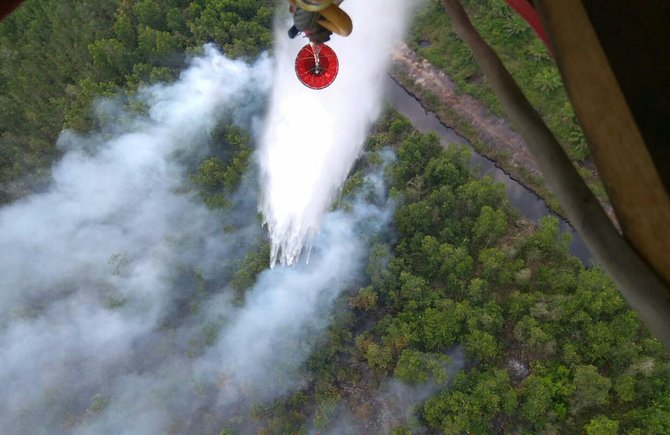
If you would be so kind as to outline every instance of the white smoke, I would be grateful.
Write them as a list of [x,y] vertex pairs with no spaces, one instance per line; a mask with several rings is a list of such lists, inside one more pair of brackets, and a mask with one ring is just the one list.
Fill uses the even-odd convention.
[[[255,67],[225,58],[209,46],[206,56],[194,60],[193,65],[173,86],[156,86],[143,91],[141,97],[149,106],[149,117],[125,118],[124,125],[110,125],[105,133],[91,137],[81,137],[65,131],[58,144],[67,154],[53,169],[53,186],[46,193],[30,197],[0,211],[0,286],[3,290],[0,318],[7,318],[10,309],[32,301],[36,304],[72,291],[71,282],[97,278],[97,274],[110,269],[108,263],[115,254],[132,259],[132,270],[139,272],[129,284],[135,291],[143,293],[156,286],[164,271],[156,269],[168,246],[166,238],[176,231],[206,234],[209,223],[202,220],[207,214],[205,207],[192,207],[193,197],[174,194],[184,180],[183,168],[173,157],[179,153],[205,154],[208,137],[224,116],[233,116],[239,107],[256,106],[257,110],[262,102],[250,94],[261,95],[267,91],[271,68],[270,60],[263,57]],[[109,111],[112,103],[108,102],[100,107]]]
[[244,310],[237,312],[217,345],[211,349],[208,360],[217,362],[219,369],[226,380],[228,389],[222,388],[222,402],[230,403],[230,388],[239,388],[254,392],[255,397],[267,399],[274,397],[300,385],[302,364],[311,352],[312,342],[330,322],[330,309],[335,299],[343,290],[355,287],[362,277],[362,268],[367,262],[367,244],[369,237],[384,230],[390,220],[392,212],[392,204],[374,205],[359,199],[350,212],[332,211],[326,214],[322,231],[316,238],[310,264],[303,264],[292,267],[280,267],[266,270],[259,278],[248,298]]
[[293,65],[296,54],[307,41],[303,38],[288,39],[286,35],[287,25],[277,30],[275,49],[277,66],[271,98],[269,116],[263,137],[260,157],[263,201],[262,210],[272,239],[272,264],[277,260],[290,265],[296,262],[303,248],[318,232],[323,214],[330,205],[360,152],[369,129],[380,112],[384,79],[390,60],[390,52],[402,40],[414,2],[403,0],[361,0],[344,2],[341,6],[351,16],[354,26],[352,34],[346,38],[334,36],[329,44],[337,53],[340,63],[339,75],[333,84],[324,90],[316,91],[304,87],[296,78]]
[[247,173],[228,210],[210,211],[189,187],[188,169],[208,154],[208,145],[220,125],[232,122],[259,132],[274,65],[266,56],[253,65],[228,59],[209,46],[172,85],[155,86],[141,91],[139,101],[147,107],[145,115],[123,109],[119,102],[105,101],[98,106],[104,118],[114,120],[102,132],[85,136],[64,132],[59,141],[65,156],[53,169],[53,183],[49,189],[0,209],[0,434],[104,434],[217,433],[231,417],[243,431],[252,431],[240,417],[254,404],[302,386],[301,367],[319,333],[328,323],[332,301],[344,290],[355,284],[366,255],[366,237],[383,228],[390,218],[391,207],[355,201],[350,212],[327,212],[320,235],[314,241],[312,264],[289,268],[279,267],[263,273],[241,302],[227,285],[242,258],[263,235],[256,217],[257,179]]
[[122,116],[117,124],[109,125],[104,132],[87,137],[65,132],[58,142],[66,155],[53,169],[53,184],[45,193],[37,194],[0,209],[0,392],[3,398],[0,408],[0,433],[58,433],[57,420],[89,404],[94,391],[107,389],[138,355],[137,345],[153,335],[181,297],[177,282],[190,269],[199,269],[204,276],[216,274],[223,259],[236,259],[241,242],[223,234],[219,216],[206,209],[194,194],[179,194],[185,182],[185,170],[178,157],[196,159],[206,153],[208,137],[223,118],[235,119],[238,108],[249,107],[260,113],[272,71],[270,59],[264,57],[254,66],[225,58],[210,46],[203,57],[197,58],[173,86],[156,86],[142,91],[141,100],[148,105],[148,116],[126,114],[110,100],[99,106],[108,115]]

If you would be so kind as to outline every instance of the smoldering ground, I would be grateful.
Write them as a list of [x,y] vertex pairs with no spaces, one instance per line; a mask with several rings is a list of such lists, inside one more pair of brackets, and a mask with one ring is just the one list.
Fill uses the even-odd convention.
[[[155,86],[141,91],[139,99],[148,107],[144,115],[125,110],[112,100],[99,104],[101,117],[110,121],[99,133],[83,136],[65,132],[59,142],[65,156],[53,169],[53,182],[47,191],[0,208],[0,396],[0,433],[87,434],[217,433],[228,420],[247,413],[250,405],[274,398],[304,384],[301,365],[310,353],[314,339],[327,324],[332,301],[358,279],[366,258],[366,238],[387,226],[392,207],[385,202],[354,201],[351,210],[326,213],[320,234],[314,241],[311,262],[294,267],[264,271],[241,303],[229,286],[230,273],[249,250],[254,248],[263,231],[256,217],[257,180],[248,173],[228,210],[209,210],[189,185],[189,164],[206,156],[207,144],[219,124],[231,121],[257,133],[272,74],[272,62],[264,57],[252,65],[230,60],[209,46],[172,85]],[[239,430],[254,429],[238,419]]]
[[352,394],[352,400],[348,401],[349,407],[341,405],[329,420],[325,430],[314,428],[308,432],[312,433],[356,434],[360,433],[375,434],[388,434],[399,428],[403,429],[405,433],[420,434],[430,433],[428,429],[422,425],[419,419],[419,410],[424,401],[441,390],[448,388],[455,375],[465,367],[465,354],[462,348],[455,347],[447,353],[449,360],[443,368],[445,379],[438,381],[431,379],[424,382],[414,383],[408,383],[394,377],[386,379],[373,391],[357,391]]

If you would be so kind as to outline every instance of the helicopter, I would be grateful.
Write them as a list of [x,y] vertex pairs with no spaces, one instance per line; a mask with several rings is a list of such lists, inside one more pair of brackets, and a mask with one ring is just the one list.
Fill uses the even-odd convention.
[[330,40],[330,35],[334,33],[340,36],[348,36],[352,30],[352,20],[338,5],[344,0],[289,0],[289,9],[293,16],[294,23],[287,34],[292,39],[302,32],[310,41],[298,52],[295,62],[295,72],[301,83],[310,88],[316,90],[323,89],[331,85],[337,76],[339,69],[339,63],[336,53],[324,43]]

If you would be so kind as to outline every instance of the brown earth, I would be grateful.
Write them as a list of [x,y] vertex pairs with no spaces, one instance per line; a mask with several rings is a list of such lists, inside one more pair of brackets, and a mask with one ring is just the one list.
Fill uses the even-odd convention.
[[[392,53],[394,71],[392,75],[397,82],[402,85],[401,75],[406,76],[422,90],[426,90],[438,97],[440,101],[447,104],[448,108],[470,125],[477,135],[477,139],[488,147],[488,150],[477,150],[482,154],[493,161],[507,174],[541,197],[545,197],[548,192],[539,192],[537,188],[532,187],[522,174],[529,174],[542,178],[541,171],[527,147],[523,138],[511,128],[509,121],[494,114],[480,101],[466,94],[459,93],[454,82],[443,72],[426,60],[419,57],[415,51],[404,43]],[[446,119],[440,113],[435,114],[446,125],[453,128],[472,143],[473,139],[459,129],[455,119]],[[601,204],[616,226],[616,218],[610,204],[601,200]],[[422,99],[415,89],[406,89],[421,101]],[[500,162],[496,156],[504,155],[504,165]],[[588,167],[591,172],[596,173],[595,167]]]
[[479,134],[479,138],[493,150],[502,151],[510,155],[511,161],[515,166],[523,167],[540,176],[539,167],[525,145],[524,139],[517,133],[511,129],[506,120],[494,115],[480,102],[471,96],[457,93],[455,84],[448,76],[424,59],[420,59],[418,55],[404,43],[391,54],[395,67],[400,69],[423,88],[430,91],[446,103],[472,126]]

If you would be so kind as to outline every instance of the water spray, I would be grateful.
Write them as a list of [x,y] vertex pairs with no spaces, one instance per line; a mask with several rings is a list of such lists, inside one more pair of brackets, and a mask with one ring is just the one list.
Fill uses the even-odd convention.
[[323,214],[331,205],[361,150],[369,129],[380,113],[383,99],[383,80],[390,62],[390,51],[402,41],[411,11],[414,6],[403,0],[369,0],[364,2],[344,2],[341,6],[355,23],[355,29],[348,38],[334,38],[329,44],[338,54],[340,67],[337,80],[328,88],[317,91],[304,87],[294,76],[295,55],[305,43],[298,38],[291,40],[285,36],[288,22],[280,22],[275,33],[275,52],[276,70],[267,121],[261,142],[260,159],[262,182],[262,200],[260,206],[272,240],[271,263],[295,264],[304,250],[308,250],[312,239],[318,233]]

